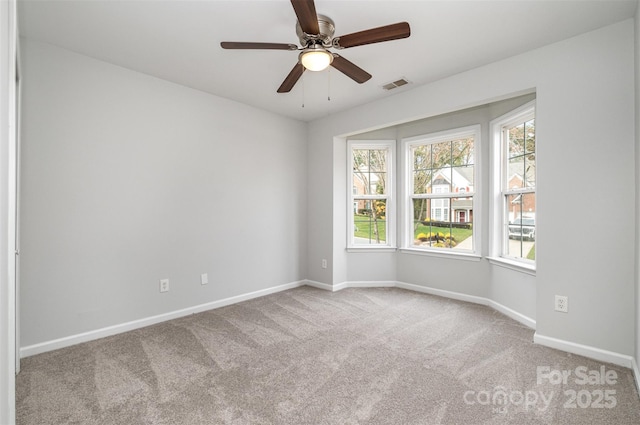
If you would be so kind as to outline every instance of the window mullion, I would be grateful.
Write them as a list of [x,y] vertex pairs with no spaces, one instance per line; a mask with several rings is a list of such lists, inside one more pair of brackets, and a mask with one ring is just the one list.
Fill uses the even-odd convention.
[[353,195],[353,199],[356,200],[362,199],[363,200],[377,200],[388,199],[390,195],[382,195],[379,194],[375,195]]
[[534,193],[536,192],[535,188],[528,187],[528,188],[509,189],[502,192],[505,195],[516,195],[521,194]]

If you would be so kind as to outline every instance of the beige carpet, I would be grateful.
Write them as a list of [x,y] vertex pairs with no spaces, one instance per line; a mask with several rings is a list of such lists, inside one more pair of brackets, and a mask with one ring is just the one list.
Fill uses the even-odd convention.
[[178,425],[217,424],[527,424],[640,424],[640,403],[630,370],[532,344],[533,331],[489,308],[398,289],[348,289],[333,293],[308,287],[303,287],[131,332],[24,359],[17,385],[17,412],[19,425],[54,424],[155,424]]

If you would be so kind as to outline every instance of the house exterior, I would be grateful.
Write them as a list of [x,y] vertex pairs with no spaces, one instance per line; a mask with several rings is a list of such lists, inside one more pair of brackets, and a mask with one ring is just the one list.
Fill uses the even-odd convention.
[[[529,193],[527,194],[520,194],[512,197],[508,200],[507,211],[509,223],[519,218],[530,218],[535,220],[536,214],[536,204],[535,193]],[[530,162],[526,171],[523,162],[514,162],[509,165],[508,187],[513,189],[526,187],[530,184],[535,185],[535,163]]]
[[430,219],[433,221],[440,221],[462,223],[469,223],[473,222],[473,200],[464,194],[474,193],[473,175],[474,171],[474,167],[444,167],[436,172],[433,177],[431,186],[427,188],[427,193],[441,194],[459,193],[462,197],[456,198],[428,199],[428,209],[430,212]]
[[[460,198],[428,199],[428,208],[431,220],[460,223],[473,223],[473,199],[465,196],[466,193],[473,193],[475,189],[473,182],[473,167],[444,167],[436,172],[427,193],[441,194],[460,193]],[[536,219],[536,203],[535,194],[520,194],[508,200],[507,214],[510,222],[521,217]],[[523,162],[515,162],[510,164],[509,168],[508,187],[513,188],[521,188],[535,182],[535,163],[530,163],[525,170]]]

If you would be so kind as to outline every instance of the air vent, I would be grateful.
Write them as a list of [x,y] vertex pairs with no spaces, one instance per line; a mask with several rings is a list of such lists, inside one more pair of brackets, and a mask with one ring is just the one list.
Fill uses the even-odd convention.
[[385,90],[390,90],[409,84],[409,81],[404,78],[395,81],[384,85],[381,87]]

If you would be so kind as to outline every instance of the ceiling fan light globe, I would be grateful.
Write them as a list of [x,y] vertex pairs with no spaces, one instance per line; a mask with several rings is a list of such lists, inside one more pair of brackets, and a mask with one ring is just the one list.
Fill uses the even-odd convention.
[[327,51],[323,49],[324,50],[316,50],[306,51],[301,54],[300,60],[303,66],[307,69],[311,71],[321,71],[325,69],[330,65],[333,60],[333,55]]

